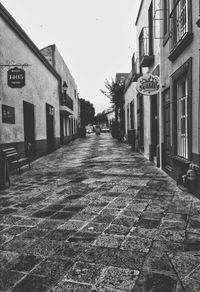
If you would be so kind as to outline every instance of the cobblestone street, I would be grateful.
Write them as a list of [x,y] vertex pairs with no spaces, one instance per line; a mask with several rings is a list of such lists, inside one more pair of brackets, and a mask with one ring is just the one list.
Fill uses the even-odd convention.
[[197,198],[177,188],[175,182],[140,154],[135,152],[131,152],[130,145],[117,143],[108,133],[97,136],[92,134],[83,139],[78,139],[52,153],[33,162],[30,170],[25,166],[20,177],[15,174],[11,176],[11,187],[0,192],[0,291],[31,292],[41,292],[45,291],[58,292],[85,292],[89,291],[108,292],[196,292],[200,290],[200,203]]

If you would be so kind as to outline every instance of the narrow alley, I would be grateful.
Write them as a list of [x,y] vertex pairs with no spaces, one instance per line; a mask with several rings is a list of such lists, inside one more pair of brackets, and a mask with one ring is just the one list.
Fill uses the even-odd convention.
[[193,196],[178,189],[173,180],[138,153],[132,151],[126,143],[117,143],[108,133],[98,136],[91,134],[84,139],[78,139],[52,153],[33,162],[29,171],[25,166],[21,176],[14,174],[11,178],[11,187],[0,192],[0,291],[29,292],[41,292],[45,291],[58,292],[88,291],[159,292],[194,292],[200,291],[199,273],[200,265],[200,244],[199,221],[200,205],[199,200]]

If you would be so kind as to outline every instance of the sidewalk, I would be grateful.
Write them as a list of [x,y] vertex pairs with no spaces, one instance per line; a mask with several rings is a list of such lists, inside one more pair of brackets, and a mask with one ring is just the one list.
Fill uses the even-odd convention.
[[15,175],[11,177],[11,188],[0,191],[0,291],[31,292],[71,292],[75,291],[80,292],[94,291],[103,292],[196,292],[200,290],[200,201],[193,196],[178,189],[173,180],[147,160],[141,154],[132,152],[128,145],[117,143],[108,133],[97,136],[92,134],[83,139],[78,139],[50,154],[35,161],[30,171],[25,168],[21,176]]

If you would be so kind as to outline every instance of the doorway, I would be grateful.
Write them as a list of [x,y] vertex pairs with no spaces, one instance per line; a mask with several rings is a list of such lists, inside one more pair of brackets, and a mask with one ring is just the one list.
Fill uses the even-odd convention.
[[163,119],[164,125],[163,123],[164,129],[164,137],[163,162],[163,168],[167,171],[171,171],[171,166],[172,168],[171,161],[171,136],[170,117],[170,90],[168,89],[164,92],[163,93],[163,115],[164,121]]
[[34,110],[34,105],[28,102],[23,101],[23,107],[24,125],[24,138],[25,148],[25,152],[27,156],[31,156],[34,155],[35,151],[35,129]]
[[157,146],[159,143],[159,138],[158,133],[159,135],[158,126],[158,100],[157,95],[153,95],[152,97],[151,95],[151,146],[150,155],[150,159],[152,162],[157,155]]
[[46,103],[46,118],[47,134],[47,152],[49,153],[53,151],[54,151],[55,147],[54,134],[54,107]]

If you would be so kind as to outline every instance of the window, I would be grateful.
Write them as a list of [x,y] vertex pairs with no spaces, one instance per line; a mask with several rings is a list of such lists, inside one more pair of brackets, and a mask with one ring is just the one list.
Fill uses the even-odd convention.
[[[171,57],[168,58],[172,61],[176,59],[184,49],[192,40],[192,29],[191,16],[192,18],[191,11],[191,0],[177,0],[175,3],[170,15],[171,37]],[[176,54],[173,57],[173,51],[176,51]]]
[[188,99],[187,80],[185,76],[182,80],[181,78],[177,83],[177,155],[185,159],[188,159],[188,106],[187,108]]
[[163,0],[163,30],[164,44],[165,44],[169,37],[169,0]]
[[11,107],[6,105],[2,105],[2,122],[4,123],[15,124],[15,111],[14,107]]
[[149,54],[152,55],[153,55],[153,5],[151,1],[151,4],[149,8],[148,14],[149,30]]
[[173,73],[171,77],[172,79],[172,152],[174,155],[174,157],[181,158],[183,162],[184,160],[187,161],[192,159],[192,58],[189,58],[184,64]]

